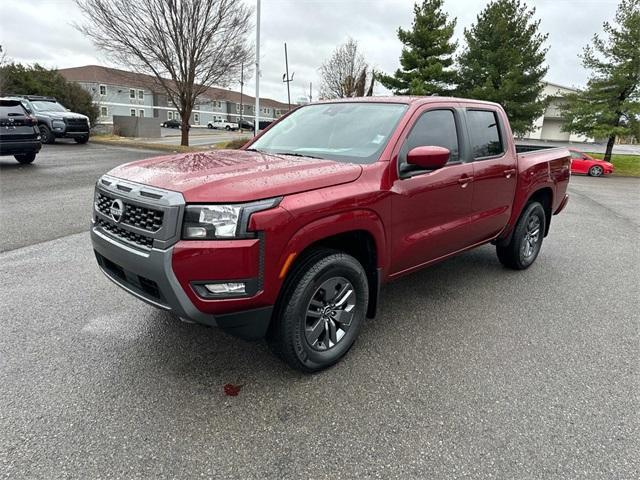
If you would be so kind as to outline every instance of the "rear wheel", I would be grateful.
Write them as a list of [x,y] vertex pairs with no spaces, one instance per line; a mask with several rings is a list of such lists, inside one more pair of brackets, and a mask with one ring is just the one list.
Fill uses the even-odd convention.
[[595,177],[602,176],[604,172],[603,167],[602,167],[598,165],[593,165],[589,170],[588,174]]
[[225,125],[225,130],[230,131],[231,129],[231,128],[228,124],[226,127]]
[[47,125],[42,124],[39,127],[41,139],[41,142],[45,144],[53,144],[55,141],[55,137]]
[[522,270],[528,268],[536,259],[540,251],[545,231],[546,219],[545,211],[539,202],[531,202],[526,206],[517,223],[510,241],[507,245],[497,245],[497,254],[500,261],[503,265],[511,269]]
[[368,283],[366,273],[361,264],[352,256],[334,250],[320,249],[310,254],[295,268],[287,282],[269,333],[268,339],[272,349],[292,367],[307,373],[321,370],[335,364],[352,346],[364,321],[368,302]]
[[78,137],[74,138],[75,142],[79,144],[83,144],[87,143],[89,139],[89,135],[85,135],[87,136]]
[[30,152],[32,153],[14,155],[14,157],[19,163],[24,164],[28,164],[32,163],[35,159],[36,157],[36,153],[34,152]]

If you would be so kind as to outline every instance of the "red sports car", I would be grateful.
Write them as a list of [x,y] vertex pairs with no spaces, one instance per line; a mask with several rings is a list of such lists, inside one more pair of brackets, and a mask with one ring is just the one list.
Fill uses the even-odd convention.
[[613,173],[614,167],[612,164],[603,160],[594,158],[587,154],[576,150],[571,149],[570,151],[572,160],[571,167],[571,173],[586,174],[590,176],[600,176]]

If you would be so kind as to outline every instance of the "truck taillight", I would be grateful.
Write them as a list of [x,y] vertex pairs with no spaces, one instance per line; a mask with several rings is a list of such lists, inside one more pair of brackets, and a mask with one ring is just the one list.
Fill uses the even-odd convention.
[[26,116],[25,119],[25,123],[26,125],[35,126],[37,125],[37,119],[31,116]]

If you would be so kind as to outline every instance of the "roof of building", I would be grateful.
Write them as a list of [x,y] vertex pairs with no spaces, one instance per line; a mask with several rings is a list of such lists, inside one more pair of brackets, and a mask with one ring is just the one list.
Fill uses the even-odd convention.
[[[155,92],[162,92],[162,87],[158,79],[154,76],[143,74],[97,65],[88,65],[84,66],[61,69],[57,71],[70,81],[98,83],[142,88],[146,88]],[[204,96],[213,100],[225,100],[240,104],[240,92],[217,87],[209,87],[205,92]],[[260,102],[262,107],[269,107],[279,109],[287,109],[289,105],[272,99],[260,97]],[[249,104],[255,101],[255,97],[245,94],[243,96],[243,102]]]

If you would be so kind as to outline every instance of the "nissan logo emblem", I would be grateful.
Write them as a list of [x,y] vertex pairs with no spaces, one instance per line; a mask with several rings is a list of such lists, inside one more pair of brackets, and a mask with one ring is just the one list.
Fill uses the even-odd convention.
[[109,211],[110,211],[111,216],[116,223],[120,222],[124,213],[125,207],[123,202],[119,199],[115,199],[111,204]]

